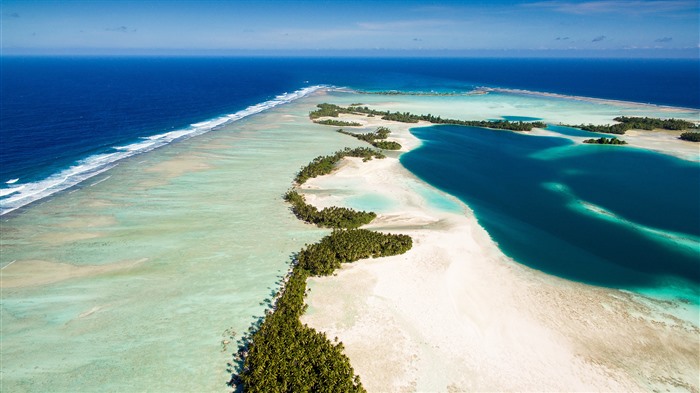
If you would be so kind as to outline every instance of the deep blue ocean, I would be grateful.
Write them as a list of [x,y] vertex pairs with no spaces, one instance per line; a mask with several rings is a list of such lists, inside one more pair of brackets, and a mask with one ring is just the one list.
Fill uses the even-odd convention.
[[[466,92],[478,86],[510,88],[694,108],[700,108],[700,60],[536,59],[266,58],[0,57],[0,202],[6,212],[19,194],[43,195],[107,169],[118,159],[154,148],[183,136],[206,131],[226,120],[246,115],[240,112],[253,104],[282,102],[294,96],[279,96],[319,84],[346,86],[360,90],[443,91]],[[680,277],[695,283],[700,282],[700,259],[697,254],[652,237],[654,228],[700,236],[698,167],[656,154],[615,154],[603,149],[597,162],[613,163],[594,166],[587,175],[566,176],[591,163],[580,157],[563,158],[556,163],[560,168],[523,158],[534,151],[567,143],[564,139],[531,138],[476,129],[464,134],[445,126],[431,138],[419,131],[418,136],[427,140],[426,146],[405,156],[403,164],[427,181],[465,200],[476,212],[480,221],[508,255],[531,266],[568,278],[605,285],[624,287],[652,285],[662,277]],[[487,155],[497,155],[502,160],[474,175],[482,179],[463,179],[456,183],[430,174],[457,174],[459,165],[475,165]],[[625,208],[629,201],[652,204],[670,192],[679,202],[662,210]],[[630,176],[641,164],[661,179],[654,187]],[[500,191],[477,186],[480,180],[507,177]],[[570,207],[572,195],[591,202],[581,213]],[[553,265],[562,253],[572,256],[567,268]],[[512,149],[500,149],[493,137],[509,138]],[[511,193],[520,197],[501,201],[497,196]],[[604,210],[608,221],[592,217]],[[536,206],[523,207],[524,200],[534,201]],[[470,155],[461,154],[463,146],[469,146]],[[612,164],[620,171],[605,171]],[[546,245],[536,250],[532,244]]]

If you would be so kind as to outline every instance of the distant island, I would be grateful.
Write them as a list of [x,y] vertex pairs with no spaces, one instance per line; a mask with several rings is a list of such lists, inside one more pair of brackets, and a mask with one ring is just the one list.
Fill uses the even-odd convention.
[[316,106],[320,109],[310,112],[309,117],[313,120],[322,117],[338,117],[340,113],[353,114],[363,114],[369,116],[380,116],[384,120],[394,121],[406,123],[417,123],[420,121],[425,121],[434,124],[459,125],[516,131],[530,131],[534,128],[545,128],[547,125],[543,122],[525,122],[519,121],[513,122],[506,120],[489,121],[479,120],[472,120],[444,119],[440,116],[435,116],[431,114],[424,114],[418,115],[407,112],[394,112],[373,110],[366,106],[359,106],[341,107],[335,104],[323,103]]
[[322,120],[314,121],[315,123],[324,125],[337,126],[361,126],[362,124],[355,122],[349,122],[337,120],[329,119],[325,120]]
[[606,133],[622,135],[627,131],[632,129],[651,130],[659,129],[675,131],[693,129],[697,129],[698,125],[689,121],[677,119],[666,119],[643,117],[632,117],[620,116],[612,119],[620,123],[609,125],[601,125],[585,124],[569,126],[587,131],[601,133]]
[[687,141],[696,142],[700,142],[700,132],[683,132],[679,137],[679,139]]
[[626,141],[615,138],[610,138],[600,137],[602,138],[594,139],[587,139],[583,141],[583,143],[590,144],[612,145],[626,145],[627,143]]

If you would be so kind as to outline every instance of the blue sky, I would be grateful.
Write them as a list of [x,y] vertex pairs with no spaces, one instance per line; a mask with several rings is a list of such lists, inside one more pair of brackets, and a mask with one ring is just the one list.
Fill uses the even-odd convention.
[[380,1],[358,0],[349,1],[259,0],[255,1],[77,0],[0,0],[2,29],[1,43],[3,54],[24,53],[231,53],[250,51],[276,52],[286,51],[350,53],[359,51],[380,53],[392,50],[408,53],[527,53],[624,55],[642,53],[663,56],[667,54],[698,57],[700,8],[697,0],[639,0],[451,1]]

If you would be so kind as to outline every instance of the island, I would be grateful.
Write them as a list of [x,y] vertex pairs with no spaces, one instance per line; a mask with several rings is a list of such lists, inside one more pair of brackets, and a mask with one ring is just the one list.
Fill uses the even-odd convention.
[[696,142],[700,142],[700,132],[683,132],[679,137],[679,139],[687,141]]
[[628,143],[623,140],[622,140],[615,138],[610,138],[600,137],[602,138],[594,139],[587,139],[583,141],[583,143],[588,144],[613,145],[625,145]]
[[[377,215],[372,212],[357,212],[351,209],[333,206],[320,211],[305,202],[305,198],[293,188],[283,198],[292,205],[292,210],[299,219],[319,226],[336,228],[331,234],[299,251],[291,268],[273,302],[271,310],[257,328],[253,328],[243,340],[235,359],[243,365],[240,372],[232,375],[229,385],[250,393],[323,391],[336,392],[366,392],[359,377],[355,374],[341,342],[329,340],[327,335],[299,322],[307,307],[304,302],[307,293],[306,280],[312,276],[329,276],[344,263],[350,263],[363,259],[405,254],[412,246],[412,237],[401,234],[388,234],[357,228],[372,221]],[[320,156],[299,171],[296,177],[297,186],[303,184],[307,179],[330,173],[337,162],[346,157],[361,157],[365,162],[373,157],[384,158],[366,147],[353,150],[348,148],[329,156]]]
[[587,131],[601,133],[608,133],[622,135],[627,131],[633,129],[649,130],[649,131],[657,129],[678,131],[698,128],[698,124],[689,121],[671,118],[667,119],[644,117],[634,117],[620,116],[613,119],[619,123],[608,125],[580,124],[582,125],[569,126]]
[[375,132],[371,133],[361,134],[357,134],[345,131],[341,129],[337,130],[337,132],[354,137],[358,139],[369,143],[373,146],[380,149],[385,150],[400,150],[401,146],[398,142],[385,140],[391,132],[388,128],[384,127],[379,127]]
[[478,127],[516,131],[530,131],[534,128],[546,128],[546,123],[537,121],[531,122],[500,120],[491,121],[483,120],[464,120],[444,118],[430,114],[426,114],[418,115],[407,112],[397,112],[383,111],[371,109],[367,106],[355,106],[343,107],[333,104],[323,103],[316,106],[320,109],[310,112],[309,116],[312,120],[321,117],[338,117],[340,113],[349,114],[361,114],[369,116],[381,116],[381,120],[393,121],[405,123],[417,123],[420,121],[425,121],[433,124],[456,125]]

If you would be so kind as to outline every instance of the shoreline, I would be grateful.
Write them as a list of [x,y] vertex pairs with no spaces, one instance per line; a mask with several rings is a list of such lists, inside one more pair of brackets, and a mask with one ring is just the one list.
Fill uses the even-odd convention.
[[520,89],[485,87],[477,87],[474,91],[508,93],[508,94],[544,97],[553,98],[568,99],[587,102],[605,104],[619,106],[628,106],[646,108],[658,109],[669,112],[695,112],[700,111],[700,108],[691,108],[649,103],[642,103],[630,101],[580,96],[546,92],[535,91]]
[[[374,260],[364,260],[342,267],[334,277],[310,278],[309,311],[301,317],[303,322],[331,337],[337,336],[344,344],[345,352],[368,391],[462,391],[505,390],[630,391],[672,388],[696,392],[697,352],[686,348],[698,348],[698,327],[642,302],[629,293],[572,282],[545,274],[516,263],[504,255],[478,222],[467,205],[457,201],[464,213],[447,212],[433,207],[416,189],[421,187],[448,199],[454,199],[434,189],[404,169],[396,156],[364,163],[347,160],[331,175],[310,180],[301,189],[310,204],[320,208],[340,204],[347,195],[379,195],[392,201],[393,206],[364,228],[408,235],[415,239],[414,248],[405,255]],[[372,127],[385,126],[393,130],[390,139],[403,144],[402,152],[418,147],[421,143],[408,129],[430,124],[405,124],[352,115],[342,115],[337,119],[363,122],[362,133]]]

